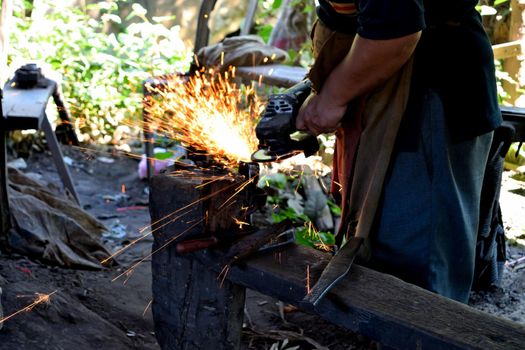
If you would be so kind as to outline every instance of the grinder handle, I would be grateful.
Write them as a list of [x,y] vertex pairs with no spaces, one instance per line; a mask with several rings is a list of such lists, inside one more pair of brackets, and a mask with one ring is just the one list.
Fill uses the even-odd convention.
[[286,90],[283,94],[287,94],[288,95],[292,94],[296,96],[299,106],[301,106],[306,99],[310,94],[312,90],[312,82],[308,79],[304,79],[304,80],[300,82]]

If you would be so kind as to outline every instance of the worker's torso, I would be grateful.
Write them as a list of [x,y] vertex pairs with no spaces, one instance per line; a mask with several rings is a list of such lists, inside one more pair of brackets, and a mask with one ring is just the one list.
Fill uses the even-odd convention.
[[[426,11],[431,14],[460,14],[467,10],[475,8],[477,4],[478,0],[423,0]],[[336,12],[343,14],[350,14],[357,11],[358,8],[366,6],[369,0],[336,0],[332,1],[328,0],[319,0],[320,6],[326,9],[332,9]],[[415,2],[419,2],[416,0],[412,1]]]
[[321,0],[317,12],[319,19],[332,29],[341,32],[358,33],[362,36],[372,39],[386,39],[402,36],[419,30],[423,31],[416,53],[415,77],[419,84],[429,85],[442,94],[447,116],[457,133],[466,135],[483,133],[492,130],[501,123],[494,72],[494,60],[489,40],[482,25],[480,16],[475,8],[478,0],[345,0],[330,1]]

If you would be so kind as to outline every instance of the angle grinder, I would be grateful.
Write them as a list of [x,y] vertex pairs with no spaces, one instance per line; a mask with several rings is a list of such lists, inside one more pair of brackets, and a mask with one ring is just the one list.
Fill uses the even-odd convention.
[[270,95],[265,109],[260,120],[255,129],[256,135],[259,141],[258,150],[252,154],[251,160],[255,162],[271,162],[281,160],[303,152],[306,157],[313,155],[319,150],[319,144],[315,136],[304,132],[298,131],[295,125],[297,116],[300,108],[310,93],[312,84],[307,78],[299,83],[281,93]]

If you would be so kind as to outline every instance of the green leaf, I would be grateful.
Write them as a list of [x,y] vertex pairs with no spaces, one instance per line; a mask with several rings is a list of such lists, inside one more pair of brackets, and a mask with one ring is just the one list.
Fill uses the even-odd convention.
[[160,160],[165,160],[171,158],[173,155],[173,153],[168,151],[167,152],[163,152],[157,153],[154,154],[154,158]]
[[272,8],[273,10],[277,10],[281,7],[282,3],[282,0],[274,0],[273,5],[272,3]]
[[330,233],[321,231],[316,233],[306,227],[302,227],[297,229],[295,233],[296,243],[309,247],[318,249],[323,246],[331,246],[335,245],[335,236]]
[[341,208],[335,203],[329,199],[327,202],[328,205],[332,214],[336,216],[341,216]]
[[267,25],[263,25],[259,27],[258,28],[257,32],[260,37],[262,38],[265,43],[268,43],[273,27],[273,26],[269,24]]

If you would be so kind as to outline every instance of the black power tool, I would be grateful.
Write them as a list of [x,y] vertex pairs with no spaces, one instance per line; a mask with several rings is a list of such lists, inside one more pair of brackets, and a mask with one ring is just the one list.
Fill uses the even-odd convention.
[[295,125],[297,115],[301,106],[309,95],[311,91],[311,82],[308,80],[304,80],[282,93],[270,95],[268,101],[267,105],[261,118],[255,129],[257,137],[259,141],[258,150],[252,154],[251,160],[255,162],[271,162],[284,159],[303,152],[306,157],[313,155],[319,150],[319,144],[316,137],[314,136],[297,130]]

